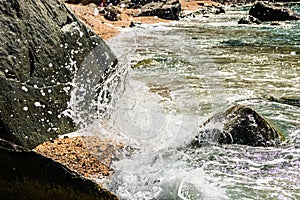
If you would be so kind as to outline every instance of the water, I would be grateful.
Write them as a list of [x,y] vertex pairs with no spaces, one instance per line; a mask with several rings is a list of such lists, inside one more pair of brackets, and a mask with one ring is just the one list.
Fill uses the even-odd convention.
[[[102,183],[118,195],[122,199],[279,199],[300,199],[300,107],[268,101],[269,96],[279,97],[285,95],[300,96],[300,22],[286,22],[279,26],[272,26],[268,23],[250,26],[236,24],[250,7],[239,7],[237,8],[228,8],[226,15],[215,16],[211,15],[208,19],[200,16],[166,24],[152,25],[142,25],[132,30],[128,30],[108,42],[119,57],[123,65],[129,67],[124,84],[118,92],[108,110],[108,114],[101,123],[95,123],[89,127],[96,135],[101,128],[101,134],[123,142],[131,155],[113,162],[114,175]],[[270,120],[283,131],[287,139],[285,143],[277,147],[253,147],[238,145],[210,145],[197,149],[190,149],[185,146],[197,135],[197,127],[208,118],[233,105],[248,105]],[[300,13],[299,5],[292,7]]]

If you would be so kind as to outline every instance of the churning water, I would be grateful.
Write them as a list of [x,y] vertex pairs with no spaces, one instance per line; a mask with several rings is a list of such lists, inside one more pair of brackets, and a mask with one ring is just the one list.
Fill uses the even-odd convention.
[[[271,26],[269,22],[261,25],[238,25],[237,21],[246,14],[249,7],[227,8],[227,15],[189,18],[167,24],[151,25],[141,25],[131,30],[126,30],[117,37],[108,42],[112,49],[120,58],[120,63],[126,68],[122,87],[114,97],[104,121],[91,125],[94,132],[101,129],[100,133],[123,142],[131,156],[113,162],[114,174],[103,183],[122,199],[176,199],[180,200],[209,199],[300,199],[300,107],[276,102],[268,100],[270,96],[277,97],[285,95],[300,97],[300,22],[286,22],[278,26]],[[197,128],[203,121],[233,105],[248,105],[270,120],[283,131],[287,139],[285,143],[277,147],[252,147],[240,145],[210,145],[195,149],[190,149],[186,146],[197,134]],[[293,6],[294,10],[300,11],[298,6]]]

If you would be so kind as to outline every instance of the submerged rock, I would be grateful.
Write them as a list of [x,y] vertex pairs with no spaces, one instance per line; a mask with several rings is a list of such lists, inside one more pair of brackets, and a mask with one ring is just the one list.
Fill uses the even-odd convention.
[[274,97],[272,96],[267,99],[270,101],[272,101],[284,104],[300,107],[300,96],[292,95],[286,95],[284,96],[278,97]]
[[250,108],[245,106],[233,106],[227,110],[223,113],[219,113],[208,120],[200,127],[200,132],[198,137],[194,142],[193,140],[193,145],[200,145],[206,142],[217,142],[221,144],[237,144],[253,146],[273,146],[280,143],[284,139],[280,132],[277,131],[269,122],[256,112]]
[[179,1],[177,0],[167,0],[165,1],[153,2],[143,5],[141,11],[139,14],[139,16],[156,16],[163,19],[174,20],[179,20],[179,18],[181,10],[181,5]]
[[261,2],[258,2],[252,6],[249,12],[249,15],[251,15],[257,18],[262,21],[278,21],[295,20],[299,20],[300,18],[300,16],[298,15],[288,8],[283,7],[279,7]]
[[247,16],[242,18],[238,21],[238,24],[261,24],[262,22],[258,19],[250,15]]
[[[93,73],[96,82],[102,82],[107,71],[115,66],[117,60],[115,56],[101,38],[97,36],[92,32],[82,23],[77,18],[71,11],[66,8],[63,2],[59,0],[41,1],[32,1],[15,0],[13,1],[0,1],[0,12],[1,16],[0,21],[0,42],[1,46],[0,53],[0,137],[26,147],[31,148],[41,143],[57,136],[57,134],[63,134],[74,130],[75,126],[71,118],[61,113],[67,108],[72,88],[71,82],[78,71],[85,65],[95,69]],[[90,71],[85,71],[84,80]],[[90,84],[90,88],[94,87]]]
[[8,200],[12,199],[71,199],[94,200],[117,200],[118,198],[113,194],[90,180],[86,179],[62,165],[52,160],[34,152],[1,139],[0,140],[0,198]]

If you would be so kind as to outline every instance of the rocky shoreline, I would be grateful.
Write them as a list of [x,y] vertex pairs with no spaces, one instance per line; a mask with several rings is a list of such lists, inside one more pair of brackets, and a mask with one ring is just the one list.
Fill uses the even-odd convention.
[[[73,11],[81,20],[97,34],[105,40],[107,40],[118,35],[121,29],[130,27],[132,24],[136,23],[153,24],[163,22],[169,22],[173,20],[163,19],[156,16],[138,16],[139,9],[126,8],[122,8],[117,5],[117,9],[121,12],[119,18],[117,21],[112,21],[105,19],[104,14],[104,8],[92,3],[85,5],[81,4],[74,4],[66,3],[67,7]],[[205,5],[217,6],[221,6],[221,4],[217,2],[211,1],[204,1],[192,0],[188,1],[184,0],[180,0],[181,8],[181,12],[194,12],[198,10],[200,5],[204,6]]]
[[[141,9],[124,7],[106,8],[92,3],[87,5],[67,3],[63,5],[53,0],[50,4],[36,5],[42,12],[42,16],[35,16],[36,21],[31,24],[26,24],[27,9],[32,12],[32,8],[24,6],[20,3],[8,3],[1,8],[6,17],[1,23],[9,27],[11,33],[20,31],[25,37],[18,40],[13,33],[10,37],[5,34],[6,43],[3,41],[5,53],[0,72],[0,84],[4,88],[0,95],[0,100],[7,103],[1,108],[1,138],[9,141],[1,141],[0,151],[3,164],[1,168],[0,184],[5,186],[10,178],[4,175],[11,172],[15,176],[8,183],[14,187],[29,191],[23,198],[28,197],[36,192],[32,187],[41,188],[45,187],[48,191],[42,191],[39,197],[43,198],[53,192],[60,192],[65,195],[72,194],[66,198],[74,198],[75,194],[85,199],[117,199],[116,196],[88,180],[100,179],[111,175],[113,171],[110,167],[112,160],[119,158],[124,145],[110,140],[102,140],[96,137],[77,137],[56,139],[58,135],[73,131],[76,128],[68,116],[60,117],[60,112],[67,108],[66,102],[70,96],[70,88],[66,93],[67,82],[72,80],[75,74],[74,63],[68,63],[70,59],[76,58],[76,63],[82,63],[85,57],[95,48],[96,44],[101,46],[103,52],[109,55],[110,61],[107,65],[99,67],[102,69],[98,83],[104,79],[108,69],[116,66],[117,59],[103,41],[116,36],[120,33],[120,29],[130,27],[137,23],[149,23],[170,22],[169,19],[158,18],[157,16],[142,16],[138,14]],[[282,134],[278,132],[254,111],[243,108],[235,108],[233,113],[226,113],[221,116],[228,121],[226,129],[217,132],[218,137],[224,135],[220,144],[238,144],[258,146],[271,146],[279,144],[283,139]],[[209,1],[180,0],[181,12],[192,13],[207,6],[219,7],[221,3]],[[251,128],[254,117],[267,130],[263,136],[255,134],[246,140],[246,134],[260,132]],[[63,180],[58,179],[63,177],[69,180],[76,179],[81,183],[77,186],[87,183],[87,189],[81,193],[80,188],[75,187],[71,181],[64,185]],[[245,128],[245,122],[249,127],[242,137],[231,127]],[[50,173],[54,174],[59,171],[66,176],[51,179],[47,182],[49,176],[44,174]],[[192,145],[196,148],[201,147],[203,138],[196,138]],[[30,169],[30,162],[37,162],[40,172],[35,174],[36,168]],[[2,187],[3,194],[11,195],[10,187]],[[22,27],[14,22],[20,19],[24,20],[24,24],[29,25]],[[77,50],[76,56],[67,51],[68,48]],[[9,126],[12,121],[21,124],[20,127]],[[58,185],[59,191],[48,189],[52,185]],[[52,15],[41,24],[39,20],[48,15]],[[53,24],[47,27],[37,26],[44,23]],[[145,11],[144,15],[152,15],[148,12],[160,13],[156,11]],[[28,160],[22,160],[23,155],[30,155]],[[255,144],[257,138],[263,138],[262,142]],[[244,115],[253,117],[246,122]],[[8,26],[10,17],[14,23]],[[55,57],[55,61],[49,59],[49,55]],[[8,155],[14,155],[16,160],[11,159]],[[30,34],[38,31],[39,36]],[[59,52],[54,48],[60,45]],[[77,17],[81,19],[85,24],[78,21]],[[218,121],[220,117],[216,116],[214,120]],[[24,170],[18,166],[24,164]],[[161,6],[169,8],[169,4]],[[23,64],[16,67],[17,62]],[[42,128],[35,125],[43,124]],[[58,4],[59,9],[53,9]],[[72,10],[77,16],[67,10]],[[22,178],[23,173],[29,173]],[[5,8],[13,9],[8,12]],[[177,19],[176,13],[172,18]],[[86,28],[86,24],[93,32]],[[112,18],[113,13],[118,13]],[[41,32],[36,30],[47,30]],[[109,17],[105,15],[111,13]],[[48,46],[43,46],[44,42]],[[26,187],[22,188],[23,183]]]

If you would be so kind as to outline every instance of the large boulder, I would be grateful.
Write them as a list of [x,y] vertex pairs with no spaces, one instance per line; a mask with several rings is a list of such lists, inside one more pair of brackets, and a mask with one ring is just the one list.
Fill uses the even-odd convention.
[[70,170],[61,164],[34,152],[1,139],[0,140],[0,198],[8,200],[23,199],[71,199],[94,200],[117,200],[118,198],[113,194],[90,180],[88,180],[79,175],[75,172]]
[[278,144],[284,139],[281,133],[275,129],[273,125],[271,124],[264,118],[252,109],[248,107],[244,106],[233,106],[225,111],[214,116],[208,120],[200,127],[200,132],[198,137],[193,141],[193,145],[202,146],[200,145],[209,142],[224,144],[237,144],[253,146],[273,146]]
[[142,8],[140,14],[139,12],[139,16],[156,16],[163,19],[174,20],[179,20],[179,16],[181,11],[181,5],[179,1],[180,0],[166,0],[164,1],[156,2],[152,2],[144,5]]
[[299,20],[300,18],[300,16],[295,13],[291,10],[287,8],[274,6],[275,5],[267,4],[262,2],[258,2],[255,4],[250,8],[249,15],[251,15],[257,18],[262,21],[278,21],[295,20]]
[[[0,51],[0,137],[26,147],[31,148],[51,138],[55,138],[59,134],[63,134],[74,130],[75,126],[72,119],[68,115],[62,113],[67,109],[74,83],[74,76],[79,77],[82,72],[83,79],[87,79],[86,76],[92,74],[94,83],[102,82],[107,71],[116,65],[117,61],[115,56],[101,38],[97,36],[92,32],[82,23],[77,18],[64,4],[61,0],[50,0],[46,1],[42,0],[16,0],[12,1],[0,0],[0,42],[1,46]],[[95,70],[91,73],[89,69]],[[91,84],[89,88],[94,88]]]

